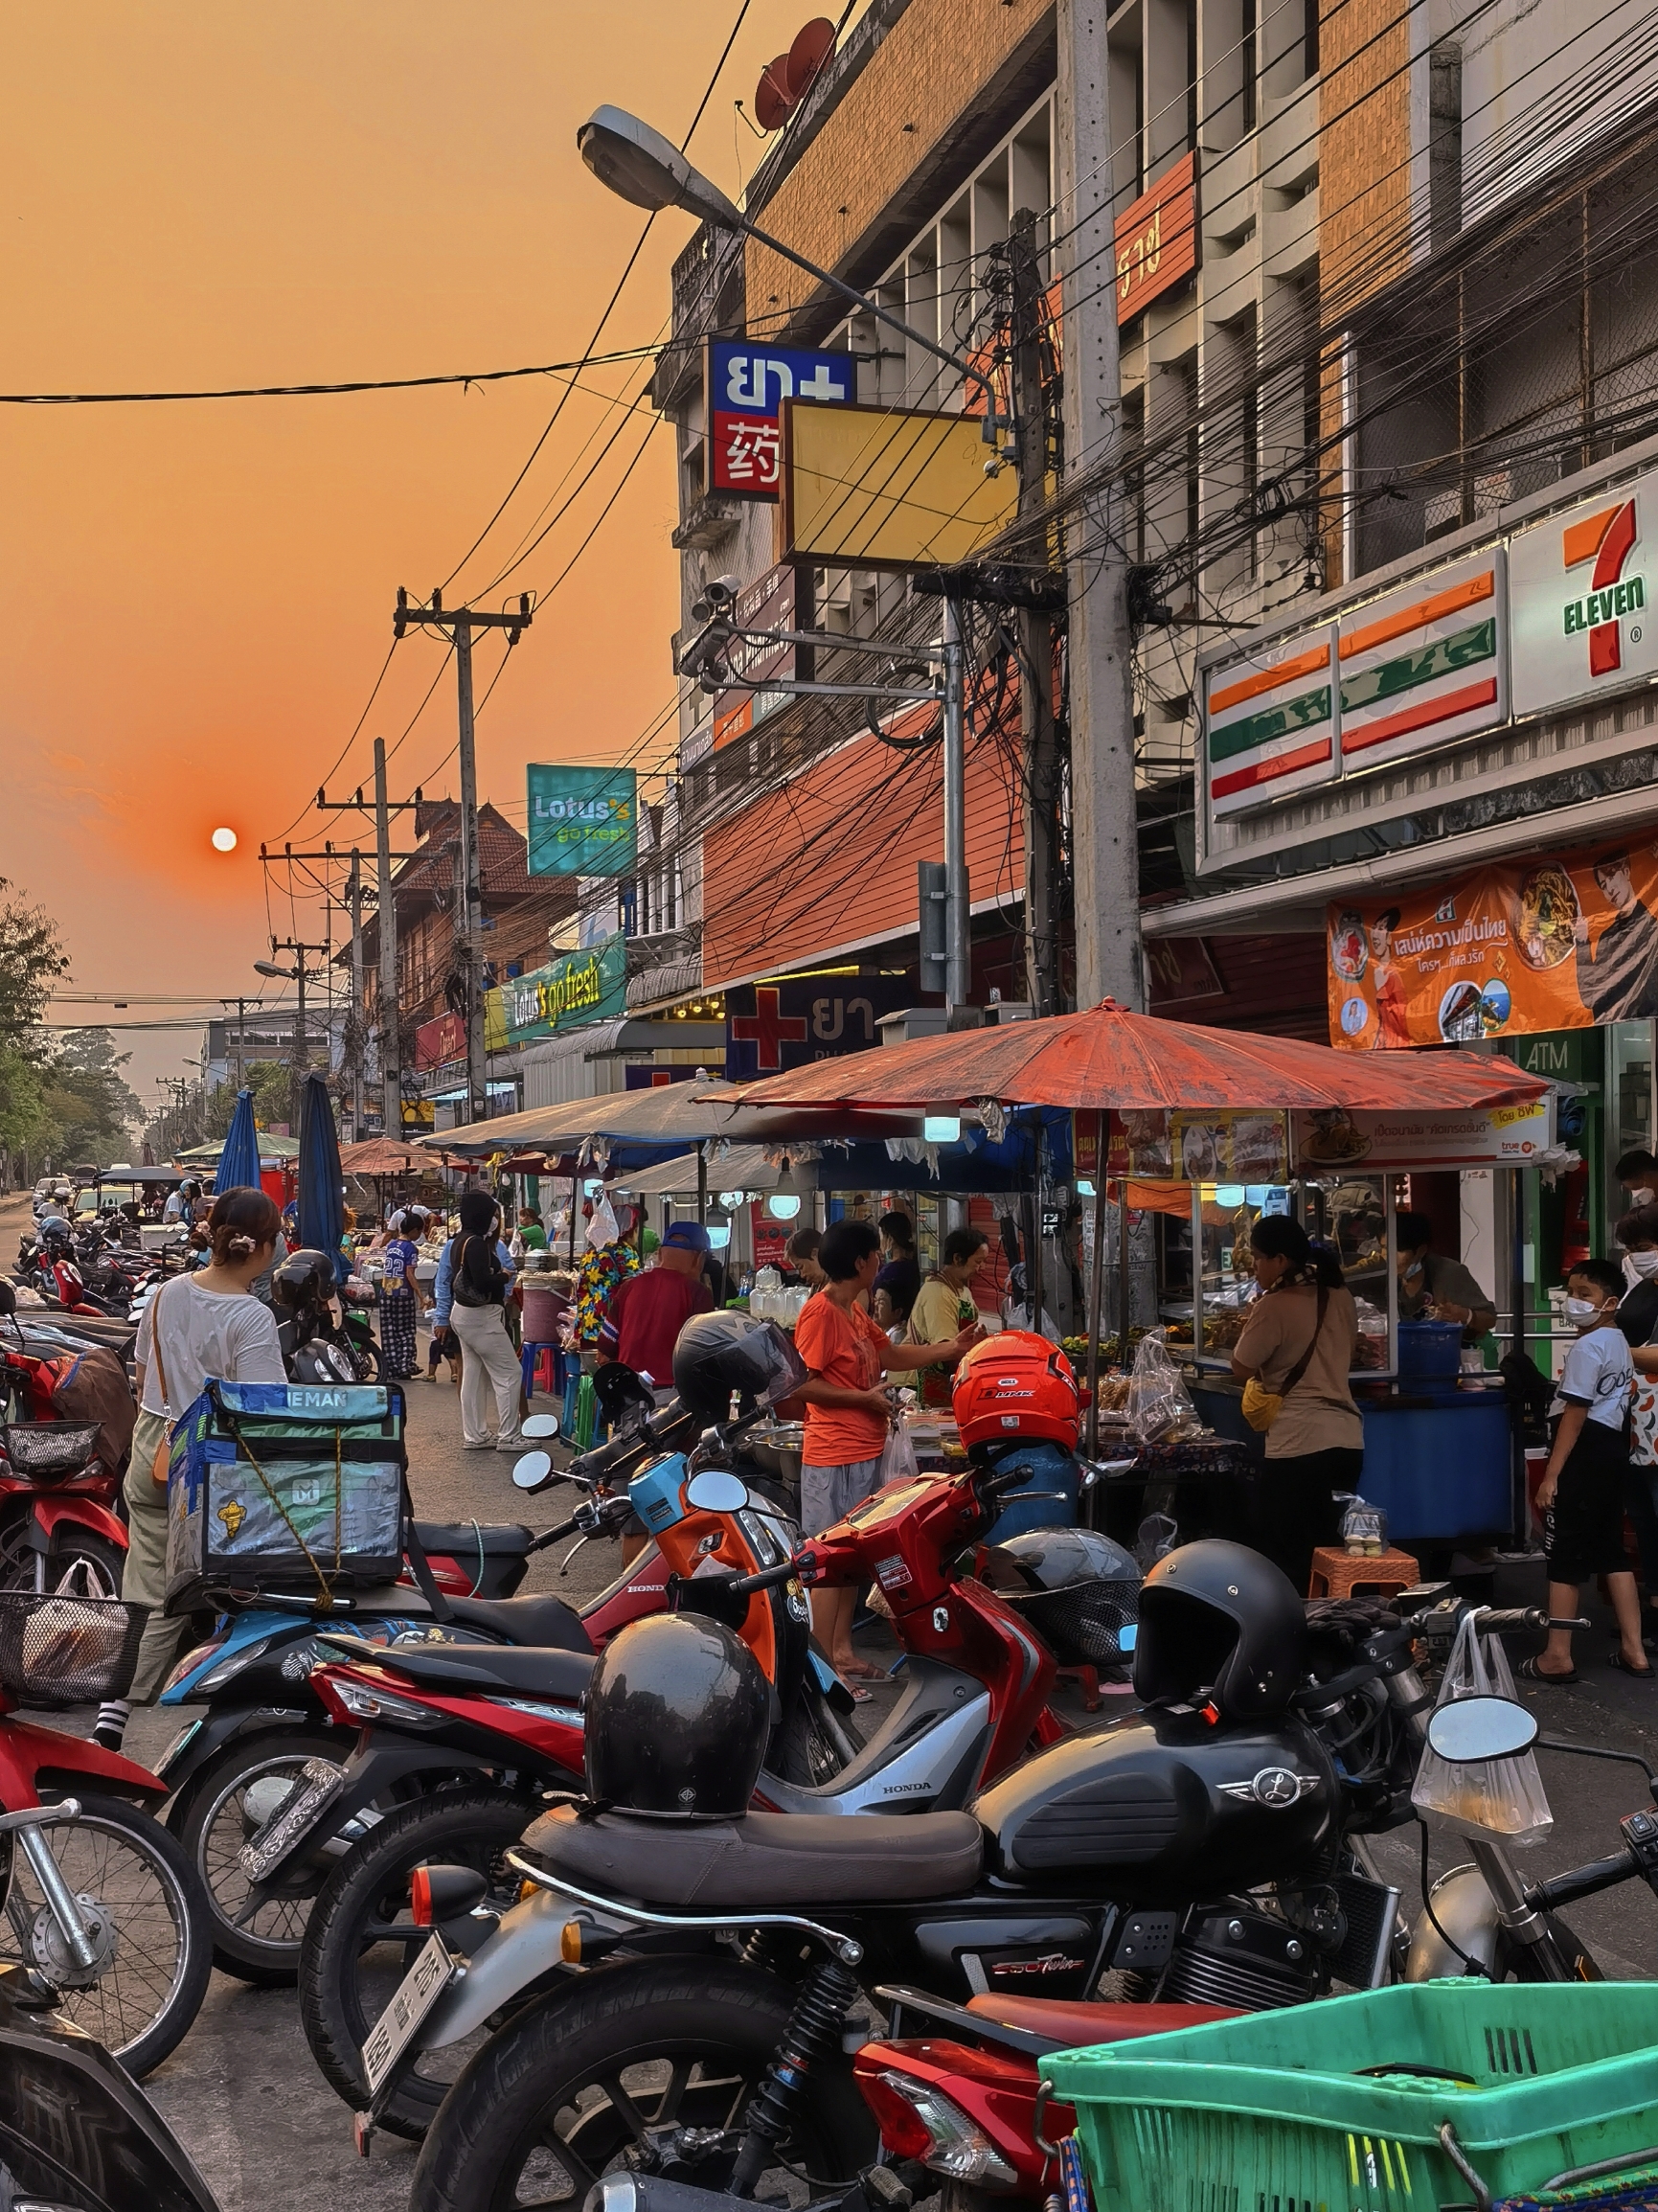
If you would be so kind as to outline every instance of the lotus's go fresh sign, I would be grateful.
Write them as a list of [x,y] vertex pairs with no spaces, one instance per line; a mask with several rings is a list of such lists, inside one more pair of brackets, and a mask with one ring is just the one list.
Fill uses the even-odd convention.
[[528,764],[528,872],[532,875],[620,876],[633,873],[637,852],[637,778],[634,769]]

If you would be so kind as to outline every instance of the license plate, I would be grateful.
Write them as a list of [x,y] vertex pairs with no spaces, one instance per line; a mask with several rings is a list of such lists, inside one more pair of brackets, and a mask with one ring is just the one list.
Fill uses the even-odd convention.
[[165,1778],[171,1765],[182,1753],[205,1723],[201,1717],[187,1723],[170,1743],[153,1768],[157,1775]]
[[309,1760],[302,1770],[305,1780],[292,1797],[239,1851],[238,1862],[249,1882],[259,1883],[290,1852],[314,1824],[321,1812],[344,1789],[344,1769],[328,1760]]
[[455,1973],[454,1961],[441,1933],[434,1930],[360,2050],[363,2070],[372,2100],[450,1983]]

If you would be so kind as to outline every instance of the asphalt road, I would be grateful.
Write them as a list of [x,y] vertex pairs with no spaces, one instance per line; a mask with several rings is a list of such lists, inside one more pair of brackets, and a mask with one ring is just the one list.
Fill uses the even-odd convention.
[[[354,2155],[350,2114],[318,2075],[301,2032],[292,1990],[256,1990],[216,1973],[201,2014],[177,2053],[149,2078],[149,2093],[197,2161],[225,2212],[401,2212],[407,2202],[415,2148],[382,2134],[366,2164]],[[411,1480],[418,1512],[433,1518],[523,1519],[544,1529],[567,1516],[572,1494],[564,1486],[527,1501],[510,1484],[510,1460],[460,1449],[458,1400],[445,1372],[443,1381],[409,1385]],[[1635,1767],[1542,1753],[1542,1767],[1555,1815],[1553,1834],[1526,1854],[1527,1869],[1550,1873],[1603,1856],[1617,1847],[1617,1817],[1647,1801],[1645,1783]],[[1658,1689],[1616,1675],[1603,1664],[1610,1634],[1599,1629],[1579,1638],[1580,1687],[1530,1692],[1547,1732],[1636,1752],[1658,1765]],[[1633,1882],[1575,1907],[1569,1917],[1610,1976],[1658,1976],[1658,1900]],[[559,1576],[560,1544],[535,1558],[526,1588],[557,1590],[578,1603],[605,1585],[620,1565],[616,1546],[592,1543]],[[1382,1867],[1403,1891],[1406,1913],[1419,1907],[1417,1831],[1414,1826],[1379,1840]],[[137,1759],[154,1758],[178,1724],[175,1709],[135,1715],[126,1743]],[[42,1716],[58,1725],[90,1728],[91,1715]],[[1435,1853],[1436,1873],[1455,1861],[1455,1848]],[[1100,1721],[1121,1714],[1127,1700],[1113,1697]],[[8,1235],[11,1207],[0,1207],[0,1239]],[[877,1623],[872,1652],[885,1642]],[[1088,1725],[1067,1697],[1071,1716]]]

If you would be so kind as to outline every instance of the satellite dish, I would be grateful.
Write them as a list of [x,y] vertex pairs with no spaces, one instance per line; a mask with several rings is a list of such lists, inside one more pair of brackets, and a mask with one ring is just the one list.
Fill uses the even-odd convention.
[[776,57],[761,74],[755,96],[755,114],[761,130],[768,132],[777,130],[786,119],[793,105],[787,90],[788,55]]
[[835,46],[834,24],[825,16],[809,20],[796,35],[786,58],[784,76],[791,107],[803,101]]

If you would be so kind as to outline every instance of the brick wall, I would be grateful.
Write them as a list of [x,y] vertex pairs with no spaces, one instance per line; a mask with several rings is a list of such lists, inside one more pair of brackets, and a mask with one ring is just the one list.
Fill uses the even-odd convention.
[[[947,170],[956,147],[973,136],[975,122],[988,110],[988,144],[1007,128],[999,99],[1032,68],[1033,54],[1052,39],[1053,0],[913,0],[759,217],[766,228],[822,265],[867,282],[903,239],[882,249],[883,220],[913,186],[920,200],[929,172]],[[746,294],[750,329],[776,334],[783,328],[777,318],[803,308],[819,287],[770,250],[751,241],[747,249]],[[1043,79],[1038,71],[1029,98],[1035,99]],[[916,223],[933,211],[922,203]]]

